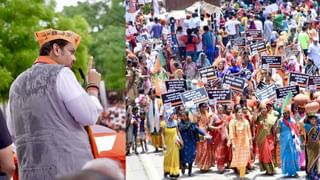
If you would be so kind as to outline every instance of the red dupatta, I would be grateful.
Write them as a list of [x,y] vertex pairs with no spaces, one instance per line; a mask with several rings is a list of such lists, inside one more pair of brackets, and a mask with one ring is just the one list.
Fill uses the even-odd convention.
[[283,118],[283,121],[286,125],[287,126],[291,129],[289,130],[291,130],[296,134],[294,135],[299,135],[299,131],[298,127],[296,123],[292,123],[291,121],[291,123],[288,121],[289,120],[284,117]]

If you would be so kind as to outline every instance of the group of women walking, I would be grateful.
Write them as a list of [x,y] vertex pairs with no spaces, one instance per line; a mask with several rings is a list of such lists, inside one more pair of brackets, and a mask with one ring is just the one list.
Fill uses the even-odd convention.
[[[244,178],[247,171],[253,168],[253,164],[257,159],[259,162],[260,170],[271,176],[276,173],[275,168],[277,167],[281,168],[283,176],[298,177],[298,171],[306,170],[308,179],[319,179],[320,175],[320,134],[320,127],[316,113],[307,113],[298,120],[293,119],[299,112],[291,111],[294,104],[288,106],[281,110],[276,107],[272,102],[260,102],[257,108],[250,108],[237,104],[233,106],[218,104],[214,106],[210,106],[206,103],[199,104],[197,114],[180,107],[178,109],[166,111],[165,116],[165,120],[161,122],[162,134],[164,138],[164,143],[166,148],[164,158],[164,176],[169,175],[174,178],[178,177],[180,173],[184,174],[188,169],[188,175],[192,177],[192,171],[193,163],[199,168],[201,172],[207,172],[212,166],[217,166],[218,173],[224,173],[226,168],[233,168],[239,175],[240,179]],[[306,138],[304,142],[302,139],[303,134],[301,128],[305,130]],[[302,153],[304,160],[301,160]]]

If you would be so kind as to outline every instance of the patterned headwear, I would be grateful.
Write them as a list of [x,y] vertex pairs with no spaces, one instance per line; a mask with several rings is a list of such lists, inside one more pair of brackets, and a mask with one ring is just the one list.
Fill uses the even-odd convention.
[[266,108],[266,104],[267,106],[266,101],[261,101],[263,102],[260,102],[259,106],[259,110],[264,109],[262,108]]
[[172,114],[173,116],[174,112],[174,108],[171,108],[169,109],[164,112],[165,120],[168,121]]
[[52,29],[47,29],[41,31],[35,32],[35,36],[41,48],[45,43],[46,43],[53,40],[62,39],[67,41],[71,43],[76,49],[80,43],[81,39],[81,37],[77,34],[71,31],[63,31]]
[[314,113],[308,113],[307,116],[309,118],[317,118],[317,115]]

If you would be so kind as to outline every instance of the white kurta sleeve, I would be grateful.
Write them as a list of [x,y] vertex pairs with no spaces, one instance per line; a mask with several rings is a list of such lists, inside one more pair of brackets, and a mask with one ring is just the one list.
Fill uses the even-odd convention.
[[12,136],[14,132],[13,131],[13,124],[11,120],[11,116],[10,105],[10,101],[9,99],[7,106],[5,110],[6,117],[6,121],[9,132],[11,136]]
[[89,96],[86,92],[81,86],[77,80],[73,72],[69,68],[65,67],[59,72],[56,83],[58,96],[64,103],[67,109],[78,123],[82,125],[91,125],[95,124],[100,114],[102,113],[103,109],[98,99],[94,96]]

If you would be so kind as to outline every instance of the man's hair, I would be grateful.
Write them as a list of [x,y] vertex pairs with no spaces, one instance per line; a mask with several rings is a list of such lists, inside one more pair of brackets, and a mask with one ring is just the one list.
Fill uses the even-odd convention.
[[188,29],[186,30],[187,34],[187,35],[191,35],[192,33],[192,29]]
[[208,26],[204,26],[203,29],[205,31],[209,31],[209,27]]
[[305,27],[304,25],[302,28],[303,31],[306,31],[307,29],[306,25]]
[[177,29],[177,31],[182,31],[184,29],[180,26],[178,26]]
[[62,49],[65,46],[69,43],[68,41],[61,39],[55,39],[57,40],[53,40],[46,43],[40,48],[39,55],[42,56],[47,56],[49,55],[51,50],[53,49],[53,45],[56,44]]

